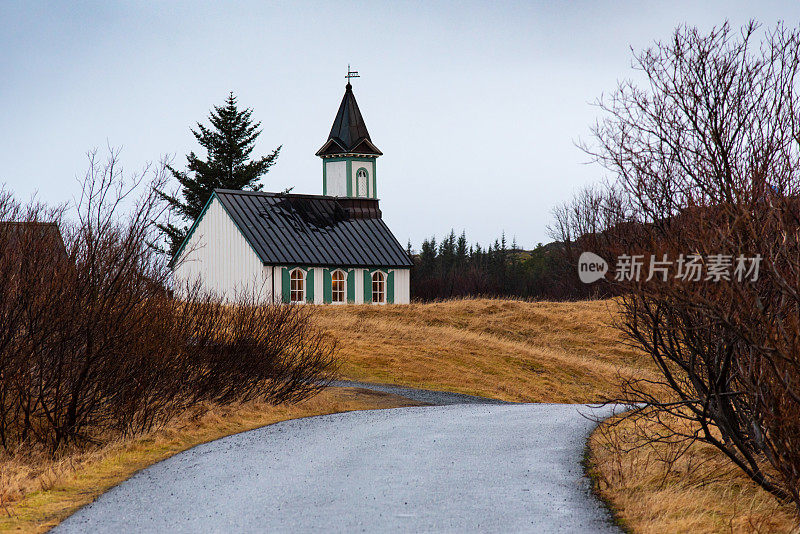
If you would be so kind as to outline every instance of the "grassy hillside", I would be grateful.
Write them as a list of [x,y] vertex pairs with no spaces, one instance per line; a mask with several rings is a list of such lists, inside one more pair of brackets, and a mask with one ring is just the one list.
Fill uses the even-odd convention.
[[618,332],[609,325],[614,305],[612,301],[588,301],[571,303],[531,302],[479,299],[466,299],[435,303],[380,307],[368,306],[329,306],[319,309],[319,321],[328,332],[339,340],[343,376],[352,379],[391,383],[487,396],[512,401],[545,402],[592,402],[615,394],[618,376],[642,375],[653,371],[649,359],[623,345]]

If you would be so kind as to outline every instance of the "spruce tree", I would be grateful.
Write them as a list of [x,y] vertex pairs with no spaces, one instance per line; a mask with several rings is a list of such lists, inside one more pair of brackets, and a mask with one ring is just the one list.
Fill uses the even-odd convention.
[[466,266],[468,256],[472,253],[468,251],[468,244],[465,231],[462,230],[462,233],[459,237],[456,246],[456,251],[457,263],[462,267]]
[[250,160],[262,123],[251,120],[252,108],[238,109],[236,97],[231,91],[223,106],[214,106],[208,117],[210,127],[197,122],[197,129],[191,130],[200,145],[205,149],[207,155],[204,160],[192,151],[187,157],[187,168],[184,172],[168,167],[181,186],[180,198],[162,191],[158,194],[169,203],[173,213],[188,224],[181,227],[169,223],[158,225],[169,241],[169,253],[173,257],[188,233],[189,227],[199,215],[216,188],[259,191],[263,188],[259,181],[275,163],[281,147],[276,148],[271,154],[257,159]]

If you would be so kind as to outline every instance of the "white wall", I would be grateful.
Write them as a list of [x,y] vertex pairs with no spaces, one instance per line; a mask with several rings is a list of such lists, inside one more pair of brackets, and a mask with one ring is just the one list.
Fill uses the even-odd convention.
[[[394,274],[394,291],[393,302],[396,304],[410,304],[410,269],[390,269]],[[364,304],[364,284],[365,268],[355,268],[355,304]]]
[[[271,301],[271,268],[265,267],[224,210],[218,199],[214,198],[183,250],[173,274],[176,292],[180,295],[188,283],[200,282],[203,289],[213,293],[227,300],[231,300],[241,292],[256,292],[262,301]],[[276,290],[280,285],[280,272],[276,269]]]
[[325,168],[327,187],[327,195],[345,197],[347,196],[347,177],[346,175],[347,161],[325,161]]
[[410,269],[393,269],[394,275],[394,303],[399,304],[410,304]]
[[[343,197],[347,196],[347,161],[324,161],[326,179],[327,195]],[[351,161],[351,169],[353,177],[353,197],[357,194],[355,179],[358,169],[363,167],[368,173],[368,178],[367,182],[368,192],[367,197],[373,197],[375,194],[373,186],[373,180],[375,161]]]
[[274,299],[269,299],[273,302],[278,303],[282,302],[282,274],[284,267],[276,266],[263,266],[263,268],[266,273],[265,278],[270,284],[270,291],[272,287],[271,282],[271,277],[274,268],[274,290],[275,292]]
[[364,304],[364,269],[360,268],[357,268],[353,270],[355,271],[354,278],[355,290],[354,295],[356,304]]
[[323,284],[324,280],[324,269],[320,267],[316,267],[313,271],[314,275],[313,277],[314,291],[314,304],[324,304],[324,288]]

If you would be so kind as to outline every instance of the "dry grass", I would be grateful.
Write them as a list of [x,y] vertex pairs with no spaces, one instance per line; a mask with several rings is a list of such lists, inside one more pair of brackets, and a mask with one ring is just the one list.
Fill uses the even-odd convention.
[[105,491],[133,475],[136,471],[196,445],[233,434],[288,419],[346,411],[416,405],[402,397],[358,389],[329,388],[313,398],[295,405],[274,406],[256,402],[222,408],[209,406],[205,410],[171,422],[170,426],[130,440],[113,442],[96,449],[82,452],[70,451],[63,453],[60,458],[52,459],[42,453],[0,458],[0,531],[31,532],[43,532],[55,525],[79,508],[91,502]]
[[642,534],[669,532],[703,533],[738,532],[788,533],[797,527],[799,519],[792,505],[782,505],[773,497],[754,483],[717,449],[707,444],[645,443],[643,435],[660,429],[654,422],[625,420],[617,426],[601,425],[590,438],[590,473],[602,498],[610,503],[622,525],[631,531]]
[[619,376],[643,375],[653,371],[649,359],[621,344],[618,332],[608,325],[614,306],[613,301],[588,301],[572,303],[530,302],[507,300],[472,299],[423,304],[375,306],[328,306],[320,309],[319,323],[340,341],[340,355],[343,361],[341,372],[346,378],[454,391],[514,401],[545,402],[591,402],[615,394]]

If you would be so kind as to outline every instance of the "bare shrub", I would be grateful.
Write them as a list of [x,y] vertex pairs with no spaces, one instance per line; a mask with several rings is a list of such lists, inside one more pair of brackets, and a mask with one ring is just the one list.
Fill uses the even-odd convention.
[[314,394],[329,381],[335,368],[335,343],[314,327],[310,310],[284,306],[260,306],[253,295],[243,295],[237,306],[226,306],[196,287],[187,288],[181,301],[170,297],[170,272],[163,257],[151,245],[162,208],[154,191],[165,181],[164,166],[152,167],[130,180],[124,180],[114,152],[102,164],[93,152],[77,206],[77,222],[70,224],[64,217],[64,209],[51,210],[39,204],[21,205],[5,194],[0,197],[0,321],[0,443],[7,451],[26,443],[42,443],[54,451],[66,443],[96,442],[108,436],[148,431],[189,407],[205,401],[222,404],[258,399],[276,403],[297,401]]
[[591,285],[581,283],[576,268],[580,255],[586,251],[604,255],[606,259],[614,262],[617,246],[626,236],[622,235],[634,228],[627,197],[619,188],[612,184],[604,184],[600,186],[588,186],[577,192],[572,199],[553,208],[552,213],[554,221],[548,228],[548,232],[555,241],[564,245],[560,249],[563,266],[553,277],[553,282],[564,286],[562,290],[565,294],[583,298],[609,297],[619,293],[613,284],[609,284],[603,279]]
[[[797,76],[800,65],[800,32],[779,25],[755,45],[757,25],[752,23],[737,33],[726,24],[705,35],[693,28],[678,28],[672,39],[635,55],[635,67],[643,73],[646,83],[624,82],[610,98],[599,103],[606,116],[594,129],[597,145],[584,148],[616,175],[615,188],[624,198],[625,221],[608,227],[601,224],[603,239],[595,244],[610,258],[640,254],[646,259],[640,279],[613,281],[621,296],[622,316],[619,325],[633,345],[649,353],[661,372],[660,381],[627,380],[622,401],[644,403],[634,414],[662,423],[661,440],[698,440],[714,445],[761,487],[800,508],[800,263],[800,128],[798,123]],[[699,281],[657,276],[647,281],[650,259],[676,258],[696,253],[706,264],[712,255],[762,257],[758,279],[709,279],[705,273]],[[569,222],[574,233],[586,231],[578,222]]]

